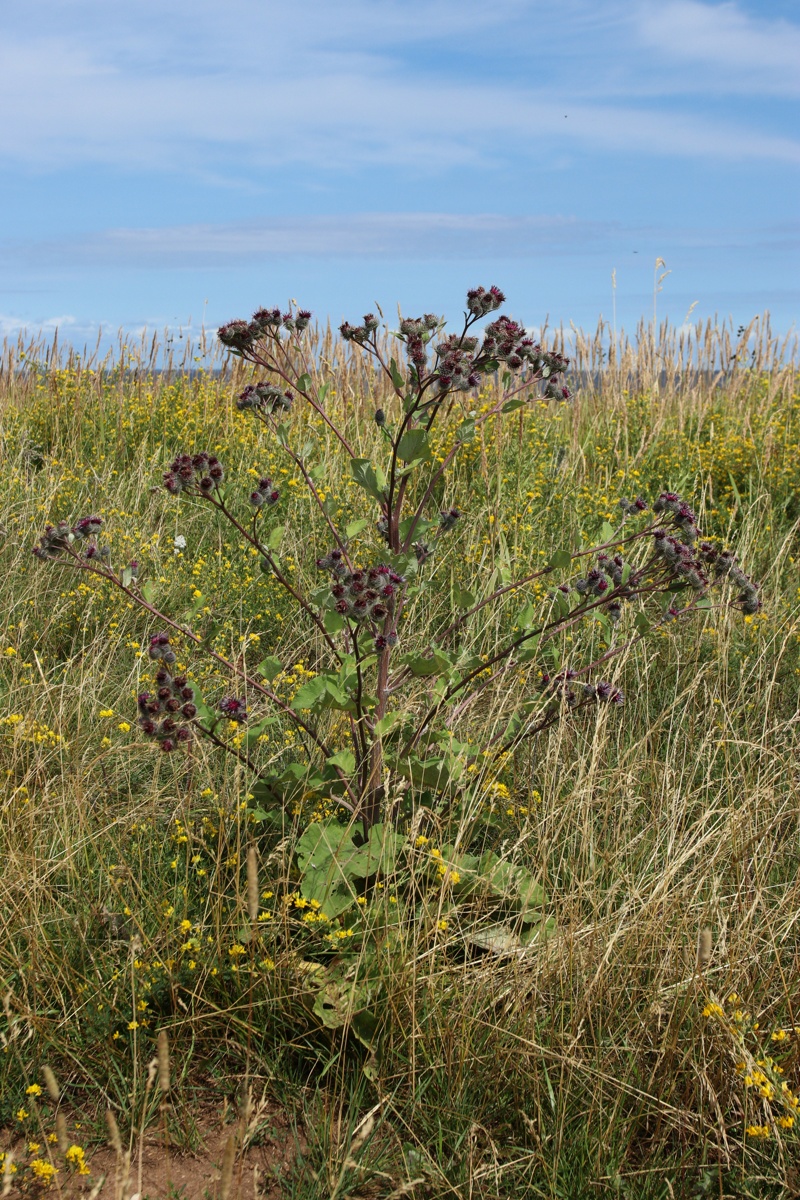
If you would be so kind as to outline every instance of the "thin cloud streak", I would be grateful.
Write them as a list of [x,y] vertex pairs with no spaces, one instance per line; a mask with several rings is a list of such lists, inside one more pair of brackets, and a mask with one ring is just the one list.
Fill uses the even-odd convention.
[[[65,34],[8,36],[0,46],[0,113],[25,113],[25,118],[0,122],[0,156],[46,170],[84,163],[101,163],[126,168],[201,172],[225,164],[238,171],[268,172],[295,163],[336,174],[380,163],[438,175],[451,168],[548,159],[557,148],[698,159],[800,162],[800,140],[787,134],[759,132],[752,115],[746,124],[653,105],[653,98],[709,85],[705,73],[685,69],[687,61],[709,61],[724,91],[729,76],[763,85],[769,53],[784,41],[771,80],[785,90],[800,29],[785,22],[754,22],[731,4],[713,7],[690,0],[675,0],[663,10],[650,5],[631,12],[621,27],[617,4],[605,5],[620,36],[626,69],[612,77],[603,63],[603,45],[572,48],[573,68],[542,85],[518,64],[502,76],[473,72],[468,65],[448,73],[447,63],[401,53],[409,31],[397,46],[378,48],[361,33],[349,48],[340,33],[326,46],[320,36],[335,21],[312,4],[321,22],[303,22],[308,44],[299,44],[297,26],[278,19],[266,64],[258,36],[238,47],[235,71],[214,43],[215,59],[182,51],[171,64],[138,44],[131,50],[99,38],[82,41]],[[477,50],[481,36],[490,34],[472,7],[457,37]],[[531,4],[506,4],[523,32],[536,29]],[[434,33],[444,44],[448,4],[440,4]],[[663,69],[659,74],[641,54],[643,45],[657,51]],[[757,51],[745,67],[739,62],[749,38]],[[201,14],[206,36],[217,27],[207,10]],[[397,23],[400,12],[390,5],[389,16]],[[670,59],[678,65],[678,76],[668,70]],[[580,28],[581,5],[572,5]]]
[[757,245],[765,254],[796,251],[800,245],[800,222],[784,222],[759,228],[655,229],[642,224],[585,220],[563,215],[516,216],[498,213],[366,213],[361,214],[271,217],[256,221],[143,228],[117,228],[63,241],[0,241],[0,263],[10,268],[61,270],[79,266],[87,270],[149,267],[183,269],[226,268],[279,259],[464,261],[490,259],[548,258],[575,255],[609,254],[610,248],[659,237],[661,244],[695,249],[736,250]]

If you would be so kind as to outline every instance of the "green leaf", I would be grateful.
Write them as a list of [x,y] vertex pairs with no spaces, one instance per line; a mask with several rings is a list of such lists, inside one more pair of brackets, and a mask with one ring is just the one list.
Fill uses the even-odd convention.
[[386,734],[403,715],[401,710],[394,710],[378,720],[375,724],[375,735],[380,738]]
[[320,386],[318,390],[318,398],[320,403],[324,402],[331,385],[329,382]]
[[353,702],[351,698],[342,687],[337,679],[330,676],[326,676],[325,685],[325,692],[329,702],[330,706],[344,710],[352,710]]
[[526,402],[525,398],[521,397],[515,397],[505,402],[502,407],[502,412],[508,413],[519,409],[525,406]]
[[385,477],[382,472],[378,473],[368,459],[359,459],[353,458],[351,462],[351,473],[357,484],[361,487],[373,498],[379,502],[384,500],[384,491],[386,484]]
[[564,569],[570,566],[572,560],[572,556],[569,551],[563,550],[557,550],[551,557],[548,566],[554,569]]
[[355,769],[355,757],[351,750],[341,750],[330,756],[325,761],[330,765],[339,768],[347,774],[352,774]]
[[634,619],[634,626],[639,634],[645,634],[651,629],[651,623],[645,612],[638,612]]
[[156,587],[154,581],[148,581],[143,586],[141,590],[144,598],[148,603],[152,603],[156,592]]
[[526,605],[521,611],[517,618],[516,625],[523,630],[527,630],[534,623],[537,609],[535,604],[531,602]]
[[273,656],[268,656],[255,668],[270,684],[282,670],[282,665],[279,659]]
[[414,676],[423,677],[435,675],[451,666],[449,659],[442,655],[435,653],[431,659],[423,656],[405,656],[402,661],[409,669]]
[[616,529],[607,521],[605,521],[602,526],[600,532],[600,539],[601,543],[607,543],[612,541],[616,535]]
[[299,392],[306,392],[311,384],[311,376],[307,373],[303,373],[296,381],[296,386]]
[[323,623],[327,632],[331,634],[336,634],[346,627],[346,618],[334,610],[328,610],[323,615]]
[[623,565],[621,577],[621,586],[625,585],[630,577],[632,570],[631,564],[627,562]]
[[458,428],[456,434],[457,441],[464,443],[472,441],[475,435],[476,423],[475,419],[465,419]]
[[391,357],[390,366],[390,371],[393,384],[396,389],[400,392],[405,388],[405,380],[399,369],[395,359]]
[[366,519],[359,519],[351,522],[346,526],[345,531],[347,537],[351,538],[355,537],[371,524],[370,520]]
[[406,463],[430,461],[431,453],[428,443],[428,435],[426,430],[422,428],[416,428],[405,431],[398,444],[398,456]]
[[698,610],[708,610],[713,607],[712,600],[706,596],[696,602],[695,607]]
[[566,618],[570,612],[570,606],[568,596],[559,590],[556,590],[553,597],[558,619],[561,620]]
[[279,718],[271,713],[254,725],[248,727],[244,735],[242,744],[246,747],[252,746],[265,731],[268,728],[279,724]]
[[378,872],[385,874],[393,871],[398,854],[407,841],[406,836],[383,824],[377,824],[371,827],[367,844],[359,848],[354,856],[348,859],[345,868],[347,877],[359,879],[366,878]]
[[301,872],[305,872],[308,868],[319,869],[325,860],[346,847],[353,849],[353,832],[351,828],[341,825],[338,821],[330,820],[311,823],[298,840],[296,847],[298,863]]
[[453,599],[456,606],[466,610],[472,608],[476,602],[476,595],[467,589],[462,589],[455,584],[452,591]]
[[301,686],[291,702],[291,707],[297,712],[312,708],[326,692],[326,679],[324,675],[318,675]]
[[403,543],[413,528],[416,537],[423,538],[432,530],[438,526],[438,522],[433,522],[423,518],[417,519],[412,515],[401,520],[398,528],[401,543]]
[[267,543],[269,550],[278,550],[284,535],[285,528],[284,524],[271,529]]
[[121,582],[123,587],[129,587],[133,579],[133,572],[130,566],[123,568],[121,575]]

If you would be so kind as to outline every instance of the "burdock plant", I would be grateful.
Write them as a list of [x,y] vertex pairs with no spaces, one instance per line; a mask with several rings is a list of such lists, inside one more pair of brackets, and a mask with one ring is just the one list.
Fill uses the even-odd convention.
[[[244,420],[258,421],[275,440],[311,495],[323,537],[314,554],[320,586],[307,588],[280,563],[281,527],[268,525],[281,493],[269,477],[236,493],[217,458],[204,451],[178,454],[162,478],[168,494],[213,507],[259,555],[262,567],[285,590],[314,640],[315,673],[288,702],[270,686],[282,664],[269,656],[256,672],[215,652],[199,632],[153,607],[153,590],[140,581],[136,562],[118,569],[97,539],[103,522],[93,516],[47,528],[34,552],[39,559],[67,564],[107,579],[166,626],[150,643],[150,656],[157,665],[157,691],[139,696],[139,726],[166,753],[176,752],[199,735],[243,759],[261,782],[261,795],[280,800],[302,779],[303,792],[333,797],[367,841],[371,829],[397,812],[385,790],[387,779],[405,779],[442,807],[467,787],[469,765],[500,758],[566,715],[597,705],[623,706],[623,692],[601,675],[607,664],[656,627],[709,607],[708,591],[716,582],[736,588],[733,604],[752,614],[760,604],[757,588],[731,555],[700,541],[694,512],[678,495],[665,491],[650,505],[640,497],[621,501],[620,528],[607,528],[602,544],[591,550],[559,550],[540,570],[504,581],[484,595],[458,590],[436,573],[440,540],[457,536],[464,515],[450,492],[453,464],[480,427],[540,401],[568,402],[567,358],[545,347],[507,315],[491,319],[480,338],[472,330],[506,301],[498,287],[470,289],[461,332],[445,334],[443,320],[432,314],[402,319],[396,331],[384,331],[374,313],[340,327],[341,337],[373,358],[391,393],[373,413],[383,453],[373,458],[359,457],[340,424],[304,343],[311,313],[261,308],[249,321],[233,320],[218,330],[221,344],[261,374],[235,400]],[[312,439],[301,446],[291,423],[301,405],[310,406],[332,438],[372,514],[368,520],[340,519]],[[487,656],[473,653],[468,630],[493,607],[545,576],[554,579],[550,592],[525,604],[505,640]],[[250,713],[265,707],[295,727],[306,760],[272,776],[257,762],[259,718]],[[231,693],[212,708],[184,674],[173,675],[175,638],[212,657],[229,673]],[[602,653],[573,661],[552,665],[558,636],[591,615],[607,633]],[[453,729],[475,699],[504,699],[505,718],[478,746],[454,740]],[[434,636],[401,618],[423,587],[454,595],[450,619]],[[345,715],[349,744],[329,744],[329,710]],[[248,730],[237,745],[219,731],[223,717]],[[492,401],[477,411],[469,398],[488,379]],[[352,539],[372,526],[371,543],[357,552]],[[536,684],[518,683],[523,665]],[[434,432],[445,450],[434,455]]]

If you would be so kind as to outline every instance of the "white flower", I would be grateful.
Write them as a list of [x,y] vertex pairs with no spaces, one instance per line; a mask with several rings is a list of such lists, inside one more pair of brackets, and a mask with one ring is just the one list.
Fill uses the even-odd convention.
[[181,552],[186,549],[187,544],[186,539],[183,535],[178,534],[174,538],[174,550],[176,554]]

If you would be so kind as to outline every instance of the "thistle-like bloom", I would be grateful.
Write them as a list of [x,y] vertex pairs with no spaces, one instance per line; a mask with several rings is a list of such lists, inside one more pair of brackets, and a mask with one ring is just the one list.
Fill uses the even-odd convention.
[[239,722],[247,721],[247,708],[245,702],[238,698],[231,696],[226,696],[219,702],[219,709],[230,719]]
[[500,307],[507,300],[504,294],[497,286],[493,285],[487,290],[481,286],[468,290],[466,299],[468,311],[476,317],[484,316]]
[[290,411],[293,400],[293,393],[268,382],[260,382],[254,385],[248,385],[237,398],[236,405],[239,411],[261,411],[273,414]]

